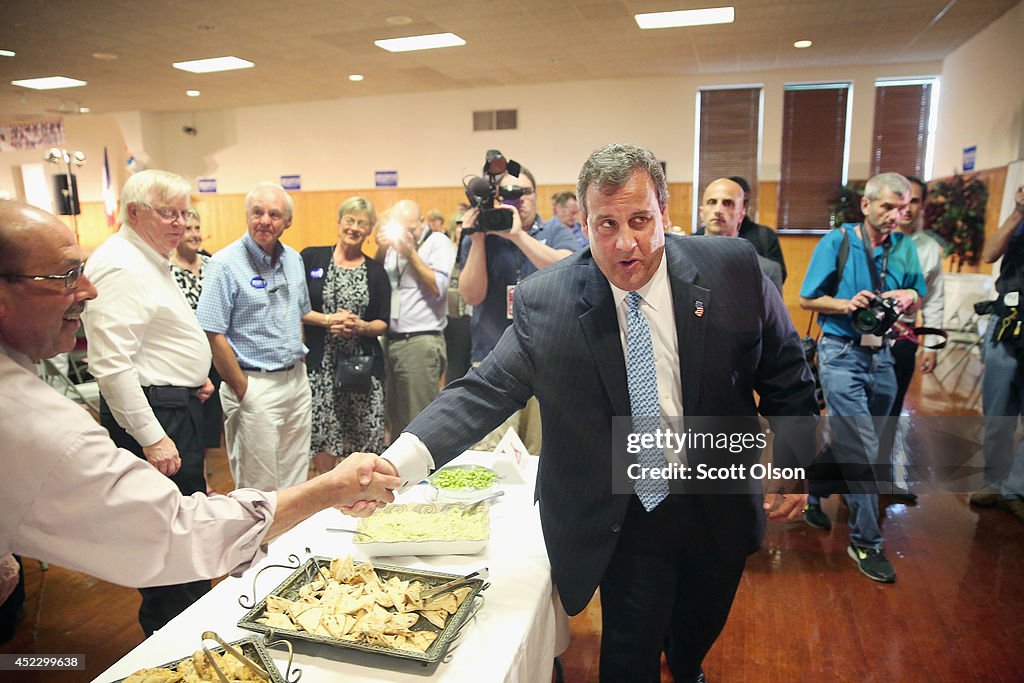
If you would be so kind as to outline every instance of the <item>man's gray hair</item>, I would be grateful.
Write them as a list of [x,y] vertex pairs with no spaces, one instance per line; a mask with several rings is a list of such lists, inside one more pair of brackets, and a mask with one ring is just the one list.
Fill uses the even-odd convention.
[[887,172],[885,173],[877,174],[867,181],[864,192],[864,197],[870,201],[879,199],[883,189],[889,189],[893,194],[901,196],[911,191],[911,186],[909,181],[903,175],[893,172]]
[[353,196],[348,199],[339,206],[338,213],[338,220],[341,221],[347,214],[359,212],[366,214],[370,224],[370,228],[373,229],[377,222],[377,215],[373,204],[366,198],[359,196]]
[[246,196],[245,201],[245,211],[248,216],[253,199],[256,195],[268,190],[272,190],[278,192],[285,198],[287,211],[289,220],[293,217],[294,209],[293,200],[280,184],[269,181],[259,182]]
[[147,169],[132,175],[125,184],[120,197],[121,202],[120,219],[121,223],[133,227],[128,214],[128,208],[131,203],[140,206],[152,207],[154,203],[171,203],[183,197],[190,198],[191,190],[191,184],[180,175],[157,169]]
[[669,196],[665,175],[661,164],[650,151],[634,145],[616,144],[609,144],[593,152],[581,169],[578,179],[576,193],[583,218],[587,217],[587,192],[591,184],[595,184],[600,192],[610,193],[624,184],[638,171],[644,171],[654,183],[659,209],[664,211],[668,204]]

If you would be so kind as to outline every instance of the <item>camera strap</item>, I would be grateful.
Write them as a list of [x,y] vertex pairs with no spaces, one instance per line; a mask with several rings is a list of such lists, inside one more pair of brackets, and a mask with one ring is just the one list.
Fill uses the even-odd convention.
[[890,234],[882,245],[883,252],[881,270],[880,274],[877,269],[870,240],[867,238],[863,222],[858,226],[872,282],[873,291],[877,294],[882,293],[887,272],[889,253],[891,246],[892,237]]
[[[895,340],[908,340],[928,350],[939,350],[946,346],[949,334],[948,331],[942,329],[929,327],[911,327],[901,321],[896,321],[893,325],[892,329],[896,334]],[[939,337],[941,341],[928,345],[923,343],[921,339],[922,335],[927,335]]]

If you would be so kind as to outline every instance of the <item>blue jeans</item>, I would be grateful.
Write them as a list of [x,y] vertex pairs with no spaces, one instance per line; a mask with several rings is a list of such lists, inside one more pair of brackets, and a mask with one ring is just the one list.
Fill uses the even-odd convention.
[[993,319],[984,350],[984,371],[982,388],[983,410],[986,420],[984,447],[985,459],[985,481],[988,486],[1007,497],[1014,498],[1024,497],[1024,443],[1014,450],[1014,435],[1024,404],[1024,372],[1013,348],[1006,344],[993,342],[991,338],[998,326]]
[[[877,459],[880,432],[892,406],[897,390],[893,356],[888,346],[876,350],[860,346],[856,341],[823,336],[818,348],[819,373],[825,400],[828,410],[832,449],[837,462],[873,465]],[[881,549],[883,541],[878,521],[878,493],[852,492],[843,495],[850,509],[851,542],[858,547]],[[820,497],[809,496],[808,503],[820,504]],[[856,482],[848,482],[851,491],[855,490]],[[866,482],[867,490],[876,485]]]

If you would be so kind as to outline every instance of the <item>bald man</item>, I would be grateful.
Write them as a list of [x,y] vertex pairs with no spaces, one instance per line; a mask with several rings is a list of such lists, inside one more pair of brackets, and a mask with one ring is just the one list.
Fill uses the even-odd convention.
[[394,439],[413,418],[436,397],[447,366],[447,348],[443,333],[447,323],[447,290],[455,258],[455,248],[444,233],[432,231],[423,219],[420,206],[412,200],[400,200],[389,212],[391,220],[379,227],[376,237],[378,248],[375,258],[384,265],[392,287],[391,317],[386,338],[386,414],[389,431]]
[[375,467],[387,472],[391,467],[373,457],[354,455],[329,473],[276,493],[241,488],[226,496],[197,493],[186,497],[152,464],[116,446],[107,433],[85,410],[41,381],[32,363],[72,349],[85,304],[97,297],[97,291],[84,272],[83,255],[72,232],[53,216],[19,201],[0,201],[0,415],[0,439],[4,453],[4,475],[0,480],[0,556],[13,552],[45,560],[126,586],[165,585],[241,572],[264,554],[266,542],[326,507],[351,505],[362,499],[375,505],[394,500],[389,490],[400,486],[399,479],[375,473]]
[[[700,207],[700,215],[707,234],[728,237],[738,237],[741,225],[746,213],[743,188],[733,180],[726,178],[720,178],[709,184],[704,192]],[[781,266],[776,262],[758,254],[758,260],[764,273],[781,292],[783,279]]]

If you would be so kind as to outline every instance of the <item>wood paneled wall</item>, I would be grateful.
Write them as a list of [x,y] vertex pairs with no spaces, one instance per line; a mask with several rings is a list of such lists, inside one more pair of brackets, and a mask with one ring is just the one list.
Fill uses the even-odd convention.
[[[283,241],[299,251],[306,246],[332,244],[336,238],[337,207],[350,196],[359,195],[369,199],[380,214],[400,199],[407,198],[419,202],[424,212],[437,208],[448,217],[465,198],[462,187],[441,187],[437,188],[401,188],[291,192],[296,209],[293,224],[284,236]],[[201,213],[205,248],[213,253],[238,238],[245,230],[244,195],[195,195],[193,202]],[[810,315],[799,308],[799,289],[813,250],[821,236],[815,235],[785,235],[780,235],[780,242],[787,263],[788,277],[782,293],[797,329],[804,333]],[[84,250],[89,253],[111,234],[101,202],[85,202],[78,220],[79,237]],[[978,172],[978,176],[989,185],[989,199],[986,211],[986,236],[998,229],[999,211],[1006,179],[1006,167]],[[692,219],[692,185],[688,183],[670,183],[669,215],[673,223],[688,230]],[[757,221],[773,228],[777,226],[777,181],[760,181]],[[569,184],[541,184],[538,189],[538,206],[540,214],[546,218],[551,216],[550,197],[555,193],[576,188]],[[964,272],[991,272],[991,266],[982,264],[974,267],[965,267]],[[371,238],[366,250],[371,254],[376,250]],[[61,217],[70,226],[71,217]]]

